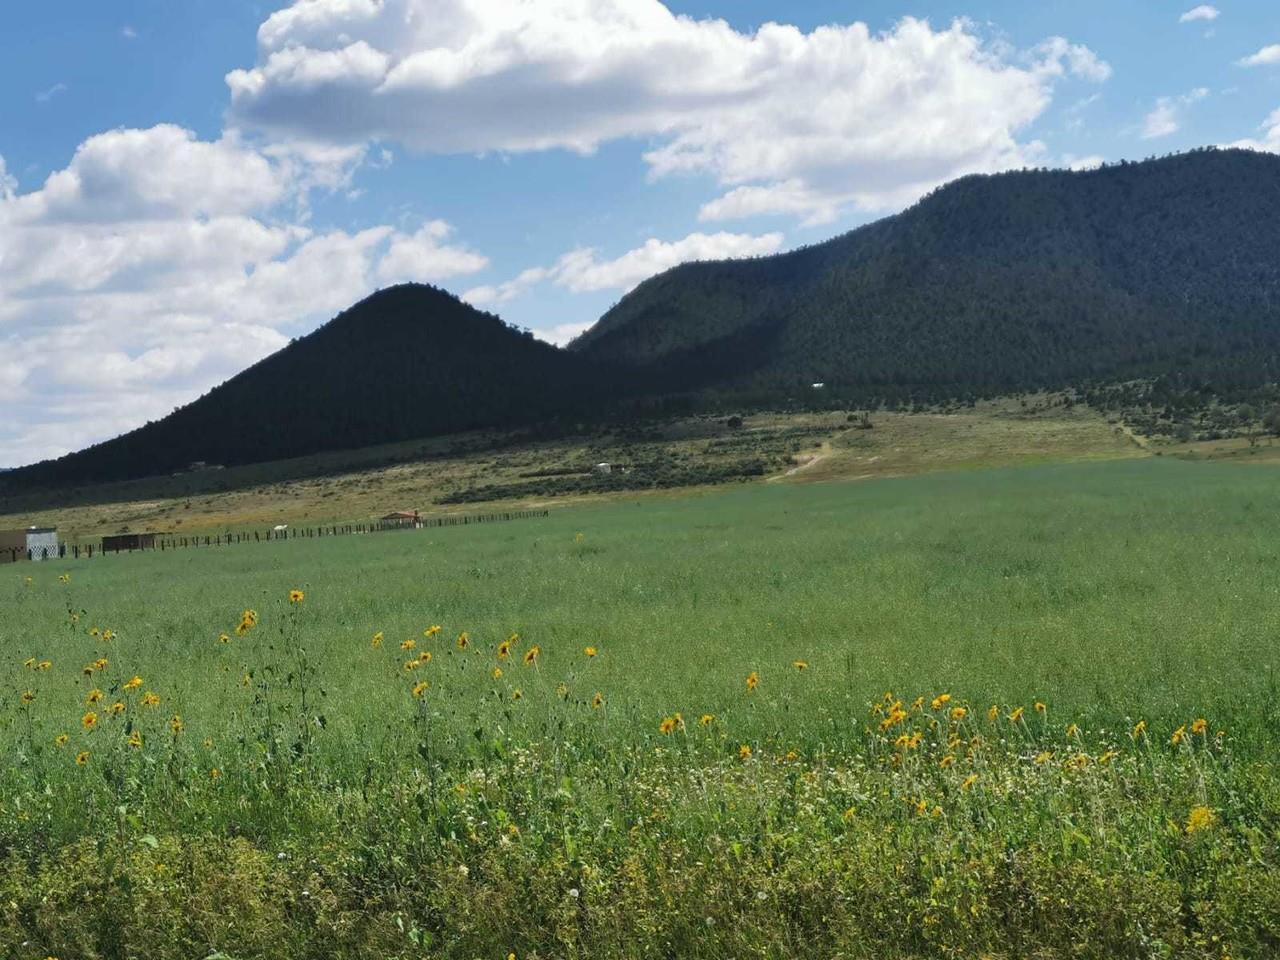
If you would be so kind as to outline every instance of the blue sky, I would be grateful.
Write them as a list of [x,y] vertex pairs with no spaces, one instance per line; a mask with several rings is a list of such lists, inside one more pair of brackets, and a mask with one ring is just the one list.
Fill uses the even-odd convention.
[[0,41],[0,394],[0,467],[57,455],[163,415],[382,284],[413,279],[435,282],[556,342],[579,332],[642,278],[684,259],[759,254],[817,241],[900,209],[929,189],[962,173],[1140,158],[1212,143],[1280,150],[1280,7],[1273,0],[1013,2],[1009,0],[780,3],[766,0],[300,0],[296,3],[237,0],[72,0],[7,5]]

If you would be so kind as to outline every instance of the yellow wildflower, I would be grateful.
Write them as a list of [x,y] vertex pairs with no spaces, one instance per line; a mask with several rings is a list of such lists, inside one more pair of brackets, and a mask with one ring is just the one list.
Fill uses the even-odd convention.
[[140,748],[143,744],[143,740],[141,732],[135,729],[130,735],[127,741],[128,746],[132,748]]
[[1106,765],[1118,755],[1117,751],[1109,750],[1098,756],[1097,761],[1100,765]]
[[29,689],[23,692],[21,696],[21,701],[25,706],[33,703],[36,698],[36,694]]
[[1080,733],[1080,729],[1077,724],[1073,723],[1066,728],[1066,734],[1068,738],[1078,738]]
[[147,691],[142,697],[140,701],[141,705],[145,707],[156,706],[160,704],[162,698],[150,691]]
[[59,576],[59,582],[66,584],[70,583],[70,579],[71,579],[69,574],[64,574]]
[[37,661],[33,656],[24,661],[23,666],[28,669],[34,669]]
[[86,704],[92,705],[101,701],[104,695],[102,690],[95,688],[88,693],[86,697]]
[[376,649],[380,648],[384,640],[384,635],[382,631],[375,633],[371,639],[370,644],[372,648]]
[[412,671],[417,669],[420,665],[420,661],[416,658],[404,662],[403,668],[407,671]]
[[1176,746],[1180,745],[1186,737],[1186,725],[1180,726],[1172,733],[1170,740],[1171,745]]
[[961,706],[956,706],[950,712],[950,716],[953,721],[958,721],[962,720],[966,717],[968,712],[966,708]]
[[230,643],[230,636],[224,632],[219,634],[218,638],[218,642],[224,644]]
[[56,747],[64,747],[69,741],[69,736],[64,733],[55,737],[53,741]]
[[96,727],[98,720],[97,712],[89,711],[84,714],[81,721],[83,727],[87,730],[91,730]]
[[1054,754],[1052,751],[1042,751],[1035,757],[1034,762],[1038,765],[1042,765],[1047,763],[1054,758]]
[[659,728],[659,732],[663,734],[671,734],[676,730],[677,726],[676,720],[672,717],[665,717],[660,723]]
[[940,709],[951,700],[951,696],[948,692],[934,697],[930,705],[932,710],[936,711]]
[[492,678],[495,680],[501,679],[503,675],[502,667],[495,667],[492,672]]
[[999,715],[999,708],[997,704],[992,704],[987,711],[987,718],[989,722],[995,722]]
[[759,680],[758,672],[753,671],[746,677],[746,684],[748,691],[753,691],[758,688]]
[[792,666],[798,671],[803,671],[807,669],[809,665],[807,661],[803,660],[796,660],[792,662]]
[[956,759],[954,754],[947,754],[939,760],[939,767],[943,769],[948,768],[954,764]]
[[175,735],[182,733],[185,728],[185,725],[180,715],[175,714],[170,720],[169,725],[172,732]]
[[413,698],[421,698],[429,687],[429,683],[426,681],[421,681],[413,686],[412,691]]
[[36,669],[40,671],[47,671],[51,669],[52,665],[51,661],[47,660],[41,660],[37,665]]
[[512,697],[513,701],[517,701],[522,699],[523,697],[522,691],[519,688],[513,691]]
[[523,658],[523,661],[526,666],[534,665],[535,664],[540,653],[540,648],[538,645],[534,645],[526,652]]
[[403,641],[400,645],[400,649],[403,651],[408,651],[414,649],[416,646],[416,640],[410,638]]
[[1141,720],[1132,728],[1131,737],[1136,740],[1144,735],[1146,731],[1147,725],[1145,720]]
[[604,703],[604,698],[600,692],[596,692],[592,699],[592,705],[593,709],[598,709],[602,707]]
[[1008,718],[1010,721],[1016,723],[1022,720],[1024,711],[1023,707],[1020,706],[1012,711]]
[[704,727],[710,726],[714,721],[714,715],[707,713],[700,716],[700,724]]
[[584,655],[588,658],[594,658],[598,655],[598,651],[596,647],[588,645],[589,646],[584,647]]
[[81,751],[76,756],[75,761],[78,766],[84,766],[89,762],[90,754],[88,751]]
[[439,634],[442,630],[441,625],[430,625],[424,632],[424,636],[427,638],[432,638]]
[[464,631],[459,634],[457,638],[457,643],[458,649],[463,650],[467,649],[469,642],[469,634]]
[[123,690],[130,691],[138,688],[143,684],[143,679],[139,676],[134,676],[123,685]]
[[127,706],[121,701],[116,701],[109,706],[108,712],[114,715],[118,715],[124,712]]
[[1034,708],[1035,712],[1043,715],[1047,712],[1047,707],[1045,703],[1038,701],[1034,702]]
[[751,747],[745,743],[739,746],[739,758],[742,760],[746,760],[750,758],[753,752]]
[[976,784],[979,778],[978,774],[971,774],[961,783],[961,791],[968,792]]
[[429,663],[433,660],[433,656],[431,652],[426,650],[422,650],[419,655],[419,662],[424,665]]
[[1203,718],[1198,718],[1191,724],[1191,731],[1193,734],[1202,735],[1206,733],[1207,729],[1207,721]]
[[305,598],[305,595],[303,591],[298,589],[292,589],[288,595],[288,599],[291,604],[297,604],[303,602]]
[[221,772],[219,768],[215,767],[210,770],[210,775],[211,779],[217,779],[221,777]]
[[1210,808],[1201,804],[1190,809],[1185,826],[1185,831],[1188,835],[1196,833],[1209,828],[1216,822],[1216,816]]

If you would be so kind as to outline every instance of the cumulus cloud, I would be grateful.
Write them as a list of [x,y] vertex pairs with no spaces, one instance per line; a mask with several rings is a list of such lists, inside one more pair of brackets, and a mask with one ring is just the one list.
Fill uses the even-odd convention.
[[1280,44],[1274,44],[1264,47],[1254,54],[1239,61],[1240,66],[1251,67],[1280,64]]
[[1180,16],[1179,23],[1186,23],[1202,21],[1212,21],[1217,19],[1221,14],[1219,9],[1211,5],[1205,5],[1197,6],[1187,11]]
[[1167,136],[1177,132],[1181,128],[1182,118],[1186,108],[1206,98],[1209,94],[1208,88],[1197,88],[1184,95],[1159,98],[1153,110],[1145,117],[1141,133],[1142,139],[1155,139]]
[[598,251],[590,248],[579,248],[562,255],[553,266],[529,268],[511,280],[496,286],[480,286],[466,292],[462,297],[475,305],[486,307],[512,301],[542,283],[548,282],[576,293],[610,290],[629,291],[644,280],[679,264],[692,261],[727,259],[765,255],[777,252],[783,244],[783,234],[773,233],[758,236],[722,232],[714,234],[694,233],[678,241],[664,242],[653,238],[614,259],[601,259]]
[[972,23],[960,20],[941,30],[911,17],[878,35],[861,23],[804,31],[774,22],[745,34],[720,21],[676,16],[658,0],[543,0],[299,0],[270,16],[259,28],[257,63],[227,74],[234,122],[282,137],[346,144],[393,140],[416,150],[444,153],[565,149],[588,153],[607,140],[635,136],[656,141],[644,157],[654,178],[689,173],[710,175],[728,192],[702,210],[704,219],[726,219],[760,213],[785,213],[820,222],[848,204],[869,211],[897,206],[960,174],[1022,166],[1039,159],[1041,148],[1019,136],[1048,107],[1054,86],[1069,77],[1102,83],[1111,69],[1086,47],[1053,37],[1024,52],[985,42]]
[[164,125],[145,130],[117,130],[86,139],[65,168],[50,175],[41,187],[22,194],[0,160],[0,376],[7,416],[0,420],[0,466],[62,454],[166,414],[367,294],[374,286],[405,280],[440,281],[477,271],[488,261],[454,240],[449,225],[436,219],[406,230],[381,225],[360,231],[318,231],[281,215],[302,184],[324,180],[295,149],[275,158],[228,137],[210,143],[181,128]]
[[1261,137],[1243,139],[1227,145],[1228,147],[1250,149],[1280,154],[1280,109],[1276,109],[1260,127]]

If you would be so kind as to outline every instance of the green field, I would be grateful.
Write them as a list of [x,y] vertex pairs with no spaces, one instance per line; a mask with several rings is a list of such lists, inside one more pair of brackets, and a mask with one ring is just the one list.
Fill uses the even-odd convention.
[[[1280,951],[1280,681],[1280,486],[1271,468],[1147,459],[824,484],[758,484],[678,499],[620,499],[508,524],[242,546],[2,569],[0,744],[12,761],[0,778],[0,956],[7,957],[564,957],[1269,957]],[[246,608],[260,617],[242,636],[234,630]],[[510,658],[498,658],[497,644],[515,634]]]

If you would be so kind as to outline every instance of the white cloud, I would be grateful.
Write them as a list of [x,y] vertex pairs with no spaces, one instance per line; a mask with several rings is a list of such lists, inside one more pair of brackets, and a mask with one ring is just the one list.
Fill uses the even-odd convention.
[[1075,171],[1088,171],[1098,169],[1106,163],[1106,158],[1100,155],[1090,155],[1078,157],[1072,154],[1068,154],[1063,156],[1063,161],[1070,170]]
[[1227,147],[1249,149],[1280,154],[1280,109],[1276,109],[1260,127],[1261,137],[1255,138],[1243,139],[1227,145]]
[[377,285],[405,280],[440,281],[483,268],[486,259],[452,240],[450,225],[434,219],[406,231],[387,226],[318,232],[281,216],[281,209],[305,184],[325,181],[324,164],[339,168],[336,157],[321,153],[318,173],[296,148],[270,156],[228,137],[209,143],[178,127],[160,126],[145,130],[117,130],[86,139],[65,169],[53,173],[41,188],[22,194],[0,160],[0,371],[6,416],[0,419],[0,466],[58,455],[160,417],[368,294]]
[[137,39],[138,34],[135,28],[129,25],[125,25],[120,32],[122,37],[127,40]]
[[1158,98],[1154,109],[1145,117],[1141,133],[1142,139],[1156,139],[1176,133],[1181,127],[1183,113],[1186,108],[1206,98],[1209,94],[1208,88],[1197,88],[1184,95]]
[[1185,23],[1201,21],[1212,21],[1217,19],[1221,14],[1219,9],[1211,5],[1205,5],[1197,6],[1187,11],[1180,16],[1179,23]]
[[692,261],[739,258],[772,254],[781,248],[783,241],[782,233],[771,233],[758,236],[722,232],[714,234],[694,233],[678,241],[666,242],[651,238],[642,245],[614,259],[601,260],[597,250],[580,247],[561,256],[553,266],[529,268],[511,280],[496,286],[487,285],[474,288],[463,294],[463,298],[478,306],[487,307],[508,302],[521,296],[539,284],[549,282],[575,293],[609,290],[629,291],[644,280],[679,264]]
[[774,211],[824,221],[847,205],[873,211],[898,206],[956,175],[1024,166],[1041,156],[1039,144],[1019,137],[1049,104],[1055,85],[1070,77],[1101,83],[1112,71],[1090,49],[1054,37],[1023,53],[984,41],[973,24],[959,20],[943,30],[909,17],[880,35],[861,23],[803,31],[775,22],[742,34],[723,21],[676,16],[657,0],[321,0],[298,0],[261,24],[257,65],[228,74],[234,122],[282,137],[347,144],[392,140],[424,152],[457,153],[563,148],[588,153],[607,140],[638,136],[656,141],[644,157],[654,178],[685,173],[711,175],[728,192],[703,210],[707,220]]
[[1239,61],[1240,66],[1250,67],[1280,64],[1280,44],[1274,44],[1264,47],[1254,54]]

